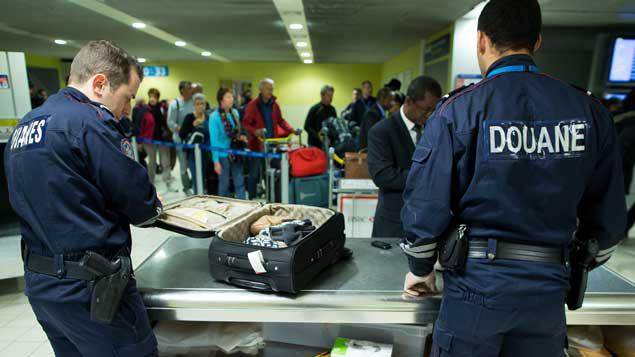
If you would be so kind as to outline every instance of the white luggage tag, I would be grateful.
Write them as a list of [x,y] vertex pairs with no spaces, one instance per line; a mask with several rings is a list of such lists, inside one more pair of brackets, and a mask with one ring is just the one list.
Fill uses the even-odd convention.
[[261,250],[257,250],[259,251],[255,251],[248,253],[248,258],[251,266],[254,270],[257,275],[261,274],[266,273],[266,270],[263,264],[264,264],[264,258]]

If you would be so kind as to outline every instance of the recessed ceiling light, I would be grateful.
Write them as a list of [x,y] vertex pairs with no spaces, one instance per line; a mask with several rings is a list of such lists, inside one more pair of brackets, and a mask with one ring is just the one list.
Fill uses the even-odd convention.
[[303,28],[303,25],[298,23],[293,23],[289,25],[289,28],[293,30],[299,30]]
[[306,64],[312,64],[313,62],[313,60],[309,59],[305,59],[303,62]]
[[67,43],[67,41],[60,39],[55,39],[54,42],[55,43],[59,45],[66,45]]
[[179,47],[183,47],[187,45],[187,43],[183,41],[179,40],[180,41],[177,41],[176,40],[175,45]]
[[146,61],[146,59],[144,58],[139,58],[136,60],[140,63],[145,63]]
[[309,57],[312,55],[308,52],[304,52],[300,54],[302,55],[300,56],[305,57]]
[[306,42],[298,42],[297,41],[296,46],[302,48],[308,47],[308,43]]
[[201,51],[201,55],[207,57],[211,56],[211,52],[207,51],[203,51],[202,53]]
[[136,22],[132,23],[132,25],[133,27],[138,29],[142,29],[146,27],[146,24],[141,22]]

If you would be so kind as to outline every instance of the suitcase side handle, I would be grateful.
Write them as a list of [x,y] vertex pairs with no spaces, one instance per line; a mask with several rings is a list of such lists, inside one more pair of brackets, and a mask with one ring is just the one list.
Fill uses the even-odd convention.
[[[248,259],[245,259],[241,257],[232,256],[230,255],[226,255],[224,261],[224,263],[227,267],[236,268],[253,271],[253,269]],[[266,262],[265,261],[262,265],[266,267]]]
[[273,291],[273,290],[269,284],[262,282],[257,282],[244,279],[233,278],[229,278],[229,283],[238,286],[248,289],[264,291]]

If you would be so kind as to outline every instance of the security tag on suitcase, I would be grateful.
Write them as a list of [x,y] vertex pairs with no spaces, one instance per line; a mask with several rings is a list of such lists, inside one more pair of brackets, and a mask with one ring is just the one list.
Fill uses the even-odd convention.
[[248,258],[250,263],[256,274],[261,274],[266,273],[266,270],[263,264],[264,262],[264,258],[262,252],[263,251],[257,250],[259,251],[255,251],[248,253]]

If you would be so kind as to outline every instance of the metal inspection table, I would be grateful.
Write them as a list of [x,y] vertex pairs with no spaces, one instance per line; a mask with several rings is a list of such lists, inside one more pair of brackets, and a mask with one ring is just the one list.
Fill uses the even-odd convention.
[[[383,250],[372,247],[369,239],[348,238],[346,244],[354,253],[353,258],[339,263],[327,269],[297,296],[249,291],[216,281],[209,274],[207,251],[210,239],[198,239],[176,236],[170,238],[135,270],[137,285],[142,295],[151,320],[316,323],[361,323],[428,324],[434,322],[440,305],[440,297],[406,298],[403,294],[403,278],[407,271],[406,258],[397,245],[398,239],[384,239],[393,244],[393,249]],[[635,285],[612,271],[602,267],[593,271],[589,277],[588,290],[583,308],[576,311],[567,311],[567,322],[571,325],[635,325]]]

